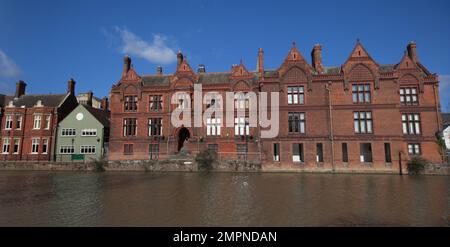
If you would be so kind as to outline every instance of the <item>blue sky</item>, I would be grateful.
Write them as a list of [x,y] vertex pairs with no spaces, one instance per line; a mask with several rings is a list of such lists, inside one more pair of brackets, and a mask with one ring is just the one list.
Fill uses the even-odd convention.
[[242,58],[248,69],[255,69],[257,50],[261,46],[265,53],[265,68],[276,68],[280,65],[294,40],[305,58],[310,59],[310,52],[314,44],[319,43],[323,45],[323,61],[326,66],[338,66],[344,63],[358,38],[376,61],[382,64],[399,63],[408,42],[412,40],[417,42],[419,60],[432,71],[441,76],[441,88],[442,108],[450,112],[450,1],[444,1],[234,1],[208,1],[204,0],[164,1],[97,1],[89,0],[67,1],[40,1],[0,0],[0,93],[13,93],[16,80],[22,79],[27,82],[27,93],[60,93],[66,91],[68,79],[72,77],[77,81],[76,92],[91,90],[99,97],[107,95],[112,84],[118,81],[121,74],[123,54],[129,54],[138,73],[145,74],[155,73],[155,66],[162,65],[165,73],[172,73],[175,68],[175,53],[180,49],[186,54],[189,62],[194,69],[199,64],[205,64],[207,71],[225,71]]

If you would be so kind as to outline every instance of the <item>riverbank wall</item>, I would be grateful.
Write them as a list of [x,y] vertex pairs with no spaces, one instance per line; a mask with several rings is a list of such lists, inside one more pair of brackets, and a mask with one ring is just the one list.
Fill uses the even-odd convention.
[[[120,171],[161,172],[195,172],[204,170],[194,161],[190,159],[174,159],[172,160],[164,160],[160,161],[146,160],[120,161],[88,162],[64,162],[42,161],[38,162],[28,161],[0,161],[0,171],[33,171],[105,171],[109,172]],[[399,174],[399,171],[395,169],[353,168],[335,168],[334,171],[329,168],[315,167],[300,167],[296,168],[277,166],[265,166],[255,162],[249,161],[224,161],[219,163],[215,163],[210,169],[205,169],[214,172],[256,172],[297,173],[337,173],[372,174]],[[450,175],[450,165],[428,165],[424,173],[428,175]],[[408,174],[405,169],[402,174]]]

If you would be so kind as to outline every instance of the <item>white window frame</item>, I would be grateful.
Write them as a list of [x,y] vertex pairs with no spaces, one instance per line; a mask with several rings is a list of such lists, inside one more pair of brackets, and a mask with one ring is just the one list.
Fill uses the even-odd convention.
[[51,115],[45,115],[45,121],[44,119],[45,123],[45,129],[48,129],[46,130],[50,129],[51,123]]
[[2,147],[2,154],[9,154],[10,150],[10,139],[8,138],[3,138]]
[[[40,139],[38,138],[32,138],[31,143],[31,154],[38,154],[39,152]],[[36,150],[36,151],[33,150],[37,149]]]
[[[96,145],[81,145],[80,148],[80,154],[85,154],[92,155],[96,154]],[[95,152],[85,152],[88,150],[92,151],[92,150]]]
[[220,136],[221,134],[221,119],[219,118],[207,118],[207,136]]
[[[49,147],[48,144],[48,140],[47,138],[43,138],[42,141],[42,154],[47,154],[48,152]],[[45,153],[44,150],[44,144],[46,147]]]
[[[18,154],[20,151],[20,139],[16,138],[14,140],[13,151],[12,149],[13,153],[14,154]],[[14,152],[14,147],[16,144],[17,141],[17,147],[18,145],[17,152]]]
[[41,129],[42,119],[42,115],[40,114],[35,114],[34,116],[33,129]]
[[86,137],[93,137],[97,136],[97,129],[82,129],[81,132],[81,136]]
[[[61,145],[59,148],[59,154],[74,154],[75,152],[74,145]],[[60,152],[63,150],[65,152]]]
[[76,129],[74,128],[62,128],[61,131],[61,136],[66,137],[71,137],[76,136]]
[[[23,116],[21,115],[16,115],[16,124],[19,123],[19,126],[16,126],[16,128],[17,130],[21,130],[23,121]],[[20,121],[17,120],[21,119],[20,120]]]
[[9,114],[8,113],[5,117],[5,130],[10,130],[12,129],[13,121],[13,115]]
[[236,117],[235,120],[235,136],[248,136],[250,132],[249,129],[249,123],[248,118],[242,117]]
[[421,147],[420,143],[408,143],[407,146],[408,150],[408,154],[411,155],[421,155]]

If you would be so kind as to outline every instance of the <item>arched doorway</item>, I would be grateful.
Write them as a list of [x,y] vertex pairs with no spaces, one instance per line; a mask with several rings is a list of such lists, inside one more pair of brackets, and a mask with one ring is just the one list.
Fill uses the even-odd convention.
[[188,129],[185,127],[181,127],[181,128],[178,132],[178,149],[176,150],[180,151],[183,146],[185,141],[189,138],[190,138],[190,134]]

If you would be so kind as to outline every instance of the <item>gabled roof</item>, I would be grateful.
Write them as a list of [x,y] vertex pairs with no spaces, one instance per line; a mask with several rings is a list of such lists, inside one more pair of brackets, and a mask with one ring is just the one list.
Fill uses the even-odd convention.
[[355,45],[355,46],[343,66],[344,66],[349,63],[352,59],[362,59],[366,61],[370,61],[374,63],[376,66],[380,66],[378,64],[370,55],[359,40],[360,39],[358,39]]
[[6,107],[9,103],[9,101],[13,100],[15,108],[16,107],[20,107],[25,106],[26,108],[30,108],[36,105],[36,103],[40,100],[43,106],[52,107],[57,107],[63,102],[67,95],[68,94],[26,94],[19,97],[20,98],[15,98],[11,96],[6,103]]
[[109,128],[110,126],[110,112],[103,109],[99,109],[85,105],[80,105],[83,107],[93,115],[105,128]]

